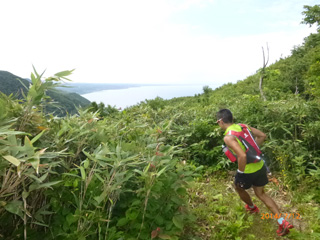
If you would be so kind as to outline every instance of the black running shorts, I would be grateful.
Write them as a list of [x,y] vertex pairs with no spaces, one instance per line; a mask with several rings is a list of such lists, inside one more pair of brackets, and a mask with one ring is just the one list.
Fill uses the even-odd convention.
[[252,186],[258,186],[256,187],[265,186],[269,181],[267,175],[267,170],[265,164],[264,164],[262,168],[256,172],[248,174],[245,174],[245,172],[241,178],[241,186],[240,186],[240,182],[237,176],[239,175],[236,175],[235,178],[234,185],[242,187],[240,188],[248,189]]

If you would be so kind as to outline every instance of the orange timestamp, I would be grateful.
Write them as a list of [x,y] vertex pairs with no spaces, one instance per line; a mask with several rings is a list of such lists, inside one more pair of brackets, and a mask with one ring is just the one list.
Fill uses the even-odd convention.
[[282,217],[285,219],[300,219],[300,214],[298,213],[285,213],[275,214],[269,213],[271,214],[267,213],[261,213],[261,219],[278,219]]

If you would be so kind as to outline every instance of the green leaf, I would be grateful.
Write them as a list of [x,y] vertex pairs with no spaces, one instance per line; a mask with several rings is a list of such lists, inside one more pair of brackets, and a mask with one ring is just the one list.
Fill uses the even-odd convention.
[[64,77],[71,75],[72,73],[75,69],[71,70],[68,70],[59,72],[53,75],[61,78],[68,79]]
[[23,150],[27,155],[30,158],[34,156],[34,149],[32,144],[29,138],[26,135],[24,142]]
[[86,178],[86,174],[84,169],[81,165],[80,169],[82,180],[85,180]]
[[34,158],[29,160],[28,162],[30,162],[33,168],[36,170],[37,174],[39,173],[39,169],[40,161],[39,155],[35,155]]
[[101,196],[98,196],[94,197],[94,201],[95,199],[99,205],[107,196],[107,191],[106,190],[104,191],[99,195]]
[[25,200],[29,195],[29,192],[23,191],[22,196]]
[[42,183],[47,177],[49,173],[50,172],[47,172],[39,178],[39,181]]
[[[23,87],[27,90],[28,90],[28,87],[20,80],[22,79],[16,78],[16,80],[18,80]],[[22,92],[23,92],[23,91],[22,90]]]
[[122,219],[118,220],[117,225],[119,227],[121,227],[127,224],[129,220],[126,218],[120,218]]
[[170,239],[172,238],[168,235],[164,234],[160,234],[157,236],[161,239]]
[[140,175],[144,175],[145,174],[141,171],[137,169],[135,169],[132,171],[139,173]]
[[139,205],[137,206],[141,205],[141,200],[139,199],[135,199],[137,200],[132,201],[131,206],[132,206]]
[[35,224],[41,226],[50,228],[49,227],[49,225],[43,223],[37,222],[32,222],[32,224]]
[[96,179],[99,179],[102,183],[106,182],[96,173],[93,174],[98,178]]
[[22,219],[23,217],[23,211],[22,213],[23,206],[23,202],[21,201],[20,201],[17,200],[13,201],[5,205],[4,207],[7,211],[17,215],[21,217]]
[[179,195],[183,195],[184,196],[187,192],[185,188],[181,187],[176,190],[176,191]]
[[147,145],[146,149],[147,148],[150,149],[156,149],[156,148],[158,145],[158,143],[154,143]]
[[76,222],[77,222],[77,218],[72,214],[70,213],[66,216],[66,220],[69,226],[73,223]]
[[157,174],[157,178],[158,177],[166,170],[168,166],[165,166],[164,168],[160,170]]
[[32,148],[33,147],[32,143],[28,137],[29,136],[25,136],[25,142],[24,140],[25,145]]
[[73,187],[76,188],[77,188],[79,183],[78,179],[75,179],[73,182]]
[[37,188],[37,189],[44,188],[50,188],[50,187],[59,183],[63,181],[61,180],[57,181],[55,181],[42,184],[40,184]]
[[38,74],[34,66],[35,65],[32,65],[35,75],[36,73],[37,78],[39,78],[40,79],[43,75],[45,71],[40,75]]
[[83,163],[84,168],[87,169],[89,166],[89,161],[87,158]]
[[194,170],[196,172],[201,170],[205,167],[202,165],[198,167]]
[[281,127],[281,129],[282,129],[286,132],[291,136],[293,136],[293,135],[289,130],[284,127]]
[[35,143],[43,134],[46,130],[44,130],[41,132],[31,140],[31,144]]
[[126,212],[126,218],[130,220],[134,220],[138,217],[139,213],[140,212],[136,209],[128,209]]
[[121,159],[121,146],[119,145],[117,145],[116,150],[116,154],[118,159]]
[[25,135],[28,133],[17,131],[10,131],[6,129],[2,128],[0,130],[0,135]]
[[181,215],[178,215],[174,216],[172,220],[175,226],[180,229],[183,229],[183,217]]
[[161,215],[157,215],[155,218],[155,221],[157,225],[162,225],[164,223],[164,219]]
[[3,158],[4,158],[11,163],[18,167],[19,166],[21,162],[16,158],[12,156],[6,155],[8,156],[3,156]]
[[32,190],[38,189],[39,183],[37,182],[33,182],[29,187],[29,192],[34,191]]
[[223,195],[222,194],[218,194],[212,197],[212,198],[216,200],[222,200],[223,199]]

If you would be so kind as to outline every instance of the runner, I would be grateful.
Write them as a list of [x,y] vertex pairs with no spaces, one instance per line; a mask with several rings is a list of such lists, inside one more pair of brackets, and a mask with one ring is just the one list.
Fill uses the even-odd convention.
[[289,229],[294,227],[279,214],[281,214],[277,205],[272,198],[265,193],[264,187],[268,182],[267,173],[267,169],[265,164],[261,157],[260,147],[266,138],[266,134],[255,128],[250,127],[244,124],[233,124],[233,117],[231,111],[227,109],[221,109],[217,114],[217,123],[225,132],[224,141],[227,147],[223,150],[230,160],[238,162],[238,167],[234,182],[235,188],[242,201],[246,203],[245,208],[249,213],[258,213],[259,209],[252,201],[251,196],[245,191],[253,186],[253,189],[255,194],[267,207],[274,215],[281,217],[277,220],[279,227],[276,233],[280,236],[283,236],[289,233]]

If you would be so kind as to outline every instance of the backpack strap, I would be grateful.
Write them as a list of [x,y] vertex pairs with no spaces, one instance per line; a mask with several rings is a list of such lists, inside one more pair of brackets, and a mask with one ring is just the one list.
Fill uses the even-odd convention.
[[237,125],[241,126],[242,130],[246,133],[248,133],[253,141],[251,142],[255,144],[256,149],[260,151],[261,152],[260,148],[257,144],[251,130],[247,125],[243,124],[239,124]]

